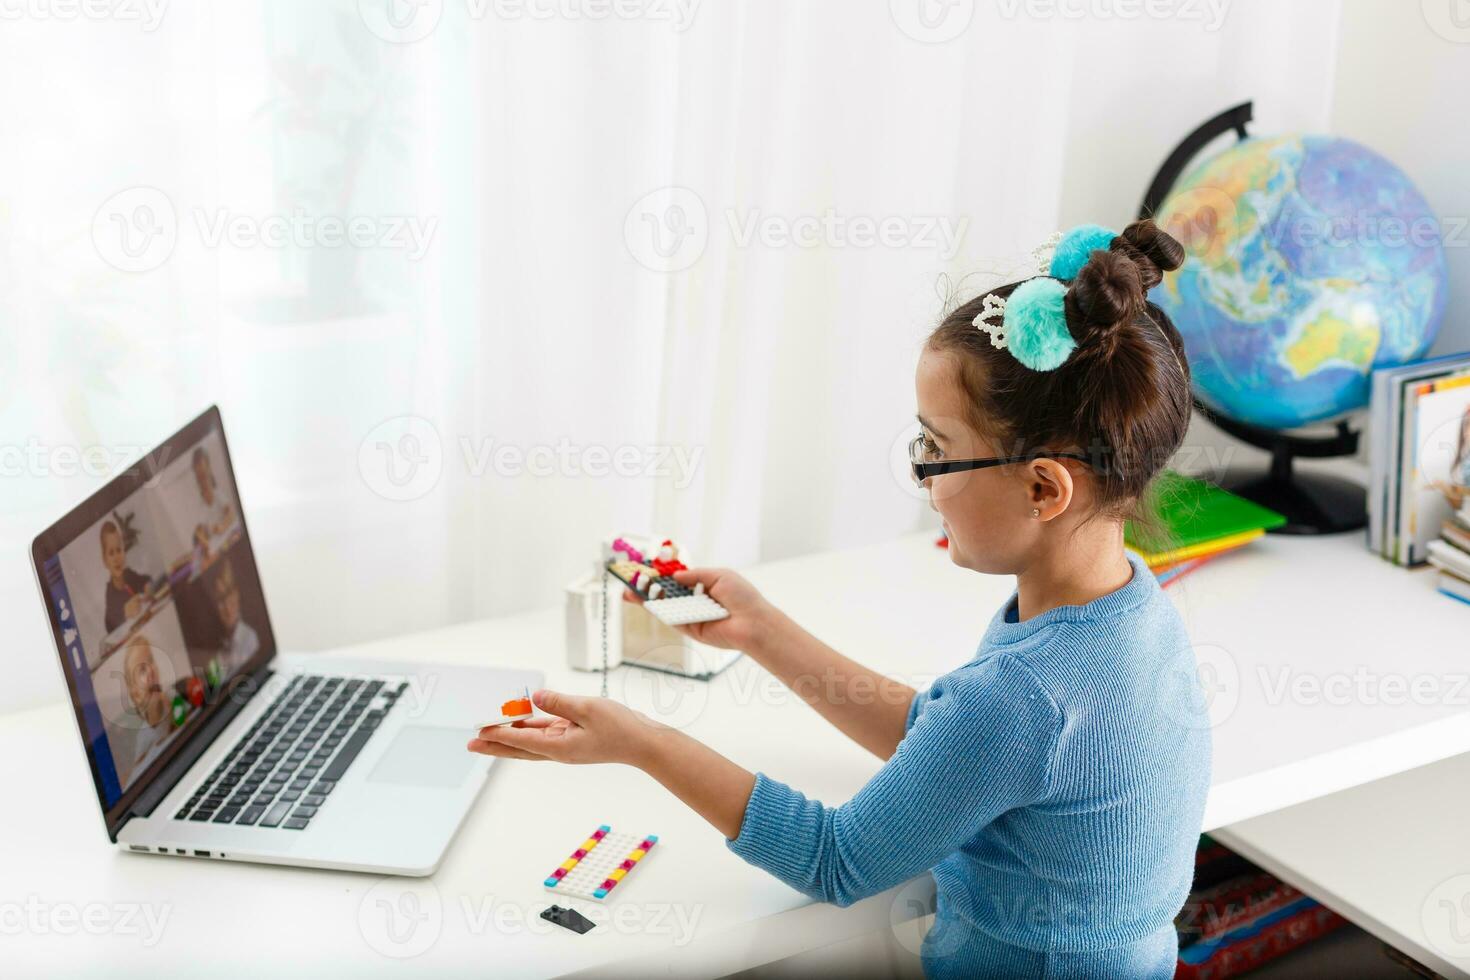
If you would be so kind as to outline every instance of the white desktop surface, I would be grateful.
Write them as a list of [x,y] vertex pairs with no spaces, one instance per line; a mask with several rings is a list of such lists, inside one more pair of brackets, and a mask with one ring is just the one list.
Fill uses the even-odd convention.
[[[500,761],[439,871],[429,879],[399,879],[119,853],[106,840],[68,706],[59,704],[0,718],[0,779],[14,794],[0,823],[0,958],[19,975],[42,970],[139,973],[188,967],[228,974],[421,971],[554,975],[582,971],[719,975],[907,922],[927,900],[922,879],[844,910],[815,904],[727,852],[721,837],[644,775],[626,768]],[[1463,670],[1467,607],[1435,592],[1431,573],[1400,570],[1364,551],[1360,534],[1318,539],[1270,537],[1206,565],[1168,590],[1217,677],[1214,777],[1205,827],[1216,828],[1470,749],[1470,726],[1464,709],[1442,704],[1314,703],[1276,690],[1279,669],[1321,678],[1361,666],[1402,675],[1437,677]],[[765,564],[748,570],[749,578],[804,625],[846,654],[919,685],[965,661],[1014,582],[956,569],[927,533],[873,546]],[[839,735],[749,660],[708,683],[678,681],[628,667],[611,674],[613,694],[688,731],[734,759],[832,803],[848,798],[877,768],[877,761]],[[565,668],[559,607],[360,645],[352,653],[422,663],[473,663],[539,667],[560,690],[594,695],[600,678]],[[660,844],[593,932],[580,937],[535,918],[554,898],[540,886],[545,876],[598,824],[660,836]],[[118,921],[136,903],[169,915],[160,941],[149,948],[138,923],[93,935],[79,923],[89,914]],[[387,934],[388,909],[417,912],[417,929]],[[15,926],[30,905],[61,919]],[[51,650],[25,650],[13,656],[55,656]]]

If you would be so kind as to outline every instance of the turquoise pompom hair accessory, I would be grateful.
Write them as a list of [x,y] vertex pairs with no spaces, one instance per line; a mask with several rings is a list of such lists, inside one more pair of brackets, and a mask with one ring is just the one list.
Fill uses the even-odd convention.
[[1108,250],[1117,233],[1110,229],[1094,224],[1083,224],[1073,228],[1061,236],[1056,242],[1049,265],[1044,271],[1051,276],[1063,280],[1072,280],[1077,276],[1093,252],[1099,250]]
[[[990,294],[985,296],[981,311],[973,320],[974,325],[988,334],[993,346],[1009,350],[1019,363],[1035,371],[1049,371],[1063,365],[1077,345],[1067,327],[1065,309],[1066,286],[1056,279],[1042,277],[1025,281],[1016,287],[1006,300]],[[998,324],[989,321],[997,317],[1001,320]]]
[[1109,249],[1117,233],[1100,225],[1082,224],[1063,234],[1058,233],[1034,251],[1043,276],[1021,282],[1005,300],[990,294],[985,296],[980,313],[973,320],[974,325],[988,334],[993,346],[1010,351],[1021,364],[1035,371],[1052,371],[1067,361],[1077,344],[1067,327],[1065,308],[1066,282],[1075,279],[1094,251]]
[[1004,315],[1009,350],[1021,364],[1036,371],[1049,371],[1063,365],[1077,345],[1067,328],[1064,304],[1067,287],[1055,278],[1035,278],[1021,283],[1008,298]]

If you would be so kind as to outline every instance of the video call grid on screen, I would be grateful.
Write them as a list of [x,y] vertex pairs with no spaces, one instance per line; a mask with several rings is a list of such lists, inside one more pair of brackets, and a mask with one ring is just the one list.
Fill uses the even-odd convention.
[[195,730],[228,679],[269,654],[270,629],[217,410],[212,408],[37,539],[36,555],[78,716],[85,735],[103,808],[111,812],[152,766],[160,765]]

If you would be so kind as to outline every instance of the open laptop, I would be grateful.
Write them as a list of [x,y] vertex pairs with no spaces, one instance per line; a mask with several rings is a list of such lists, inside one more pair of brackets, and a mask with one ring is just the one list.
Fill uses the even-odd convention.
[[290,657],[278,654],[218,409],[213,406],[34,539],[31,554],[108,835],[119,847],[135,852],[416,875],[432,874],[487,777],[490,760],[465,751],[467,739],[508,697],[543,681],[535,672],[382,662],[331,656]]

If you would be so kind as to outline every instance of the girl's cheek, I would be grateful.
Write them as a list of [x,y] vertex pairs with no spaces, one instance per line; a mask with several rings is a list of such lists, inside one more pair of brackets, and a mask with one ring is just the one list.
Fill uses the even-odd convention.
[[954,497],[953,488],[949,482],[953,475],[947,475],[931,479],[929,498],[931,508],[943,516],[954,506]]
[[957,488],[953,484],[954,478],[964,476],[961,474],[952,474],[937,479],[951,481],[950,485],[940,485],[930,490],[930,506],[944,521],[952,534],[958,527],[963,528],[973,522],[968,517],[963,494],[956,492]]
[[930,505],[942,513],[947,509],[956,510],[963,506],[965,500],[975,495],[971,485],[975,482],[975,473],[971,471],[960,471],[931,478],[929,486]]

